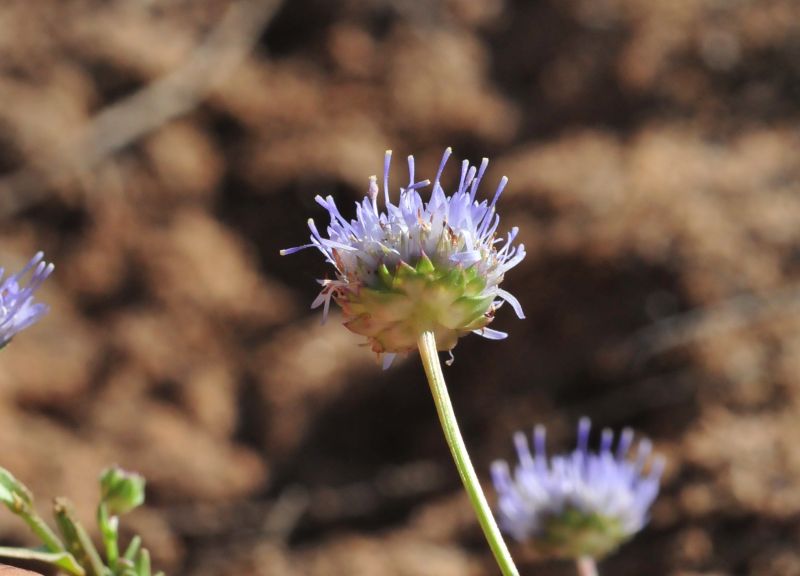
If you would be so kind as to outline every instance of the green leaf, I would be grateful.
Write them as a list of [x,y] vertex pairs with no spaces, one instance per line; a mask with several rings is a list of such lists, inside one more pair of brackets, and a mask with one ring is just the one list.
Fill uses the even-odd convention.
[[141,538],[137,535],[132,538],[123,556],[125,560],[133,564],[141,546]]
[[0,547],[0,557],[37,561],[53,565],[75,576],[84,576],[85,572],[72,555],[67,552],[55,553],[46,551],[39,549],[14,548],[8,547]]
[[4,503],[9,504],[13,502],[13,495],[11,491],[7,489],[4,485],[0,484],[0,501]]
[[138,576],[151,576],[151,567],[149,551],[143,548],[140,553],[136,563],[136,568]]
[[30,528],[41,540],[50,553],[62,553],[65,548],[58,538],[42,519],[38,516],[33,505],[33,495],[29,489],[4,468],[0,468],[0,502],[4,503],[10,511],[26,522]]
[[10,472],[3,468],[0,468],[0,500],[8,506],[11,511],[17,514],[24,509],[31,509],[33,505],[33,498],[30,490],[13,476]]
[[87,533],[76,517],[70,503],[66,499],[57,498],[54,503],[54,515],[59,529],[67,544],[67,548],[84,568],[88,576],[104,576],[105,568],[98,552]]

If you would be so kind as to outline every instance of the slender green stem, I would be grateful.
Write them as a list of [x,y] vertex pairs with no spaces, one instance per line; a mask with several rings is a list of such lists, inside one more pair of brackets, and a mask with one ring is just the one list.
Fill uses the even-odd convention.
[[117,565],[119,557],[118,538],[118,520],[116,516],[110,516],[108,512],[108,508],[105,502],[101,502],[98,507],[97,513],[99,526],[105,550],[106,556],[107,564],[113,573],[117,574]]
[[65,550],[65,546],[53,531],[35,511],[29,510],[19,512],[20,517],[26,522],[31,530],[41,540],[45,547],[50,552],[57,553]]
[[586,556],[577,559],[576,562],[577,571],[579,576],[598,576],[598,571],[595,560],[592,557]]
[[498,528],[482,490],[459,429],[441,368],[434,333],[427,331],[421,334],[418,340],[418,346],[444,434],[460,476],[487,540],[497,562],[504,576],[518,576],[518,572]]

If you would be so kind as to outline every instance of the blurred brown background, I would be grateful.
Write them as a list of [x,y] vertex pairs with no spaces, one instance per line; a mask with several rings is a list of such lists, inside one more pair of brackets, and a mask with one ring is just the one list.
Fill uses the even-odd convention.
[[[333,194],[344,210],[365,193],[368,175],[381,171],[384,148],[417,155],[419,175],[431,175],[445,146],[454,146],[456,158],[492,158],[484,193],[505,173],[512,181],[501,203],[504,229],[517,224],[530,255],[505,282],[522,302],[529,319],[518,322],[506,306],[493,326],[511,333],[507,342],[462,339],[447,377],[473,459],[484,479],[492,459],[511,456],[510,433],[542,421],[549,426],[551,447],[568,449],[580,414],[616,428],[632,424],[670,459],[664,487],[648,529],[600,567],[605,575],[800,575],[800,106],[800,4],[795,0],[284,1],[224,0],[6,0],[0,4],[0,263],[15,269],[41,247],[57,267],[40,296],[53,306],[50,315],[3,350],[0,366],[0,462],[36,490],[43,512],[54,494],[70,495],[91,522],[99,470],[114,461],[149,478],[148,505],[122,523],[143,534],[159,565],[173,575],[475,576],[496,573],[444,445],[419,361],[413,356],[384,373],[334,315],[325,327],[310,306],[319,278],[330,272],[316,252],[281,258],[277,250],[306,242],[306,218],[326,219],[312,197]],[[22,523],[3,511],[0,532],[4,544],[29,543]],[[569,564],[533,564],[514,546],[523,574],[572,574]]]

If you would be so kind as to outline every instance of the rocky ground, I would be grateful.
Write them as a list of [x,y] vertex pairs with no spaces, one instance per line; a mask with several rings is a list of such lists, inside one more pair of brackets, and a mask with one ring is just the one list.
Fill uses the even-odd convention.
[[[510,434],[540,421],[549,425],[551,445],[569,447],[577,418],[586,413],[599,425],[636,427],[669,459],[664,488],[647,530],[600,566],[603,574],[800,576],[800,88],[800,4],[792,0],[604,0],[470,1],[310,0],[279,4],[249,0],[5,0],[0,12],[0,263],[13,270],[41,247],[58,267],[41,294],[52,305],[50,316],[3,351],[0,367],[0,462],[35,489],[43,509],[52,495],[68,494],[91,520],[98,471],[113,461],[143,473],[149,480],[148,505],[128,518],[127,527],[143,534],[159,565],[173,575],[470,576],[496,573],[447,453],[417,357],[383,373],[357,337],[308,308],[326,268],[315,252],[281,258],[277,250],[305,242],[307,217],[326,218],[312,198],[332,193],[345,206],[366,192],[367,176],[380,171],[385,148],[417,155],[418,173],[432,173],[446,145],[460,158],[492,157],[486,183],[507,174],[511,181],[501,203],[504,226],[518,225],[529,256],[506,280],[527,311],[525,322],[503,308],[494,324],[512,336],[501,343],[465,338],[446,372],[468,445],[484,480],[491,460],[511,456]],[[536,562],[515,546],[523,574],[572,574],[569,564]],[[9,514],[0,514],[0,534],[5,544],[29,543],[24,528]]]

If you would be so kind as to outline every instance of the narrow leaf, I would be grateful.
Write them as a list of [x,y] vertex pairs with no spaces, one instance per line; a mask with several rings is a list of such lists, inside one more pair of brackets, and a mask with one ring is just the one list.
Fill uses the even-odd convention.
[[151,576],[151,567],[149,551],[146,549],[142,549],[138,558],[136,565],[138,576]]
[[133,564],[141,546],[141,538],[136,534],[132,539],[125,551],[124,555],[124,559]]
[[71,505],[66,499],[56,498],[54,505],[54,515],[60,531],[66,542],[68,549],[76,558],[86,571],[88,576],[104,576],[105,568],[97,550],[83,527],[76,518]]
[[72,555],[67,552],[56,553],[35,549],[4,547],[0,547],[0,557],[38,561],[56,566],[66,571],[75,576],[84,576],[85,572]]

